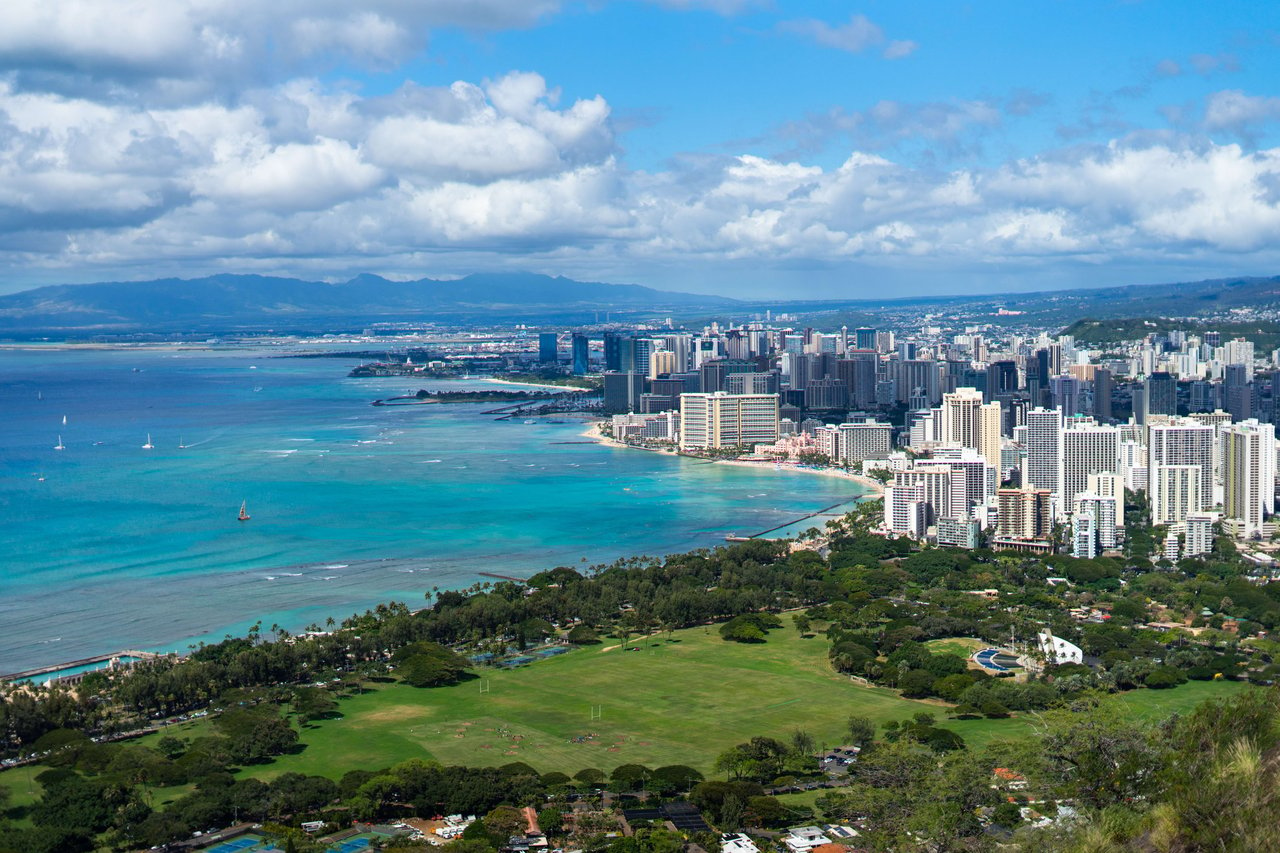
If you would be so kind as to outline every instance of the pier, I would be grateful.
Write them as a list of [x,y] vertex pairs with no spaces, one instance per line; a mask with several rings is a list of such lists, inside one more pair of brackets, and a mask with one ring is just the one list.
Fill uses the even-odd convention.
[[[79,659],[74,661],[40,667],[19,672],[0,675],[0,682],[9,682],[27,680],[39,680],[41,676],[53,676],[50,680],[62,684],[76,684],[90,673],[100,671],[104,668],[95,665],[106,664],[107,669],[132,666],[134,662],[156,659],[164,656],[156,653],[137,650],[126,650],[118,652]],[[61,676],[55,674],[68,670],[79,669],[86,667],[96,667]],[[122,661],[123,658],[132,658],[129,662]]]
[[857,499],[847,501],[843,501],[815,511],[749,536],[727,535],[724,539],[729,542],[744,542],[762,538],[768,534],[799,523],[814,517],[826,514],[839,507],[855,502]]

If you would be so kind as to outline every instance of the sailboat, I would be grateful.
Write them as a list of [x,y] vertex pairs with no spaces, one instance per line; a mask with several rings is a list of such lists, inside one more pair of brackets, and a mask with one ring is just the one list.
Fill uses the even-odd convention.
[[62,425],[66,425],[67,423],[67,416],[64,414],[62,417]]
[[142,449],[154,449],[150,434],[148,432],[146,443],[142,445]]
[[58,437],[58,442],[55,446],[54,449],[58,451],[65,450],[65,446],[62,441],[61,434]]
[[251,516],[247,512],[247,501],[242,501],[242,505],[239,512],[238,520],[242,522],[250,520]]
[[179,438],[178,449],[184,449],[187,447],[186,446],[183,442],[181,436]]

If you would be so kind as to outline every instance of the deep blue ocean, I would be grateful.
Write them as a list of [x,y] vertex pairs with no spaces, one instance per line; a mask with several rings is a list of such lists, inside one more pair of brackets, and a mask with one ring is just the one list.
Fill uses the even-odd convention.
[[[373,408],[370,400],[418,390],[485,387],[486,382],[346,378],[353,361],[278,357],[275,352],[207,349],[70,350],[52,347],[0,350],[0,673],[125,649],[184,650],[195,642],[240,633],[255,622],[297,630],[395,599],[419,608],[430,588],[461,588],[483,579],[480,571],[521,577],[558,565],[584,566],[630,555],[657,555],[719,544],[727,533],[754,533],[862,493],[849,481],[789,471],[754,470],[584,443],[584,422],[494,421],[482,403]],[[236,521],[243,500],[252,520]]]

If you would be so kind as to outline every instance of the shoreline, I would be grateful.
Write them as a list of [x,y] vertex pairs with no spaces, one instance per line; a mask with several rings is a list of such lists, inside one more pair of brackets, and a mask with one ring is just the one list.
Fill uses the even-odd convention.
[[558,385],[543,383],[516,381],[489,377],[481,377],[482,381],[490,382],[499,384],[532,387],[554,390],[564,392],[587,393],[593,389],[581,388],[574,386]]
[[[683,457],[701,462],[759,469],[776,470],[833,477],[850,480],[867,489],[869,496],[882,496],[884,491],[884,485],[875,479],[836,468],[816,468],[788,462],[774,462],[732,459],[701,459],[697,457]],[[591,439],[604,446],[664,454],[672,456],[681,456],[676,450],[643,447],[632,445],[604,435],[599,428],[602,421],[597,420],[579,435]]]

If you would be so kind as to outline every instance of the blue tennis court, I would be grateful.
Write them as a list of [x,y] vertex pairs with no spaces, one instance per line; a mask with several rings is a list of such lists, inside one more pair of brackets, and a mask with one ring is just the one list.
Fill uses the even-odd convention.
[[352,853],[367,849],[370,845],[370,839],[367,837],[357,837],[345,841],[334,847],[329,848],[329,853]]
[[246,836],[229,841],[220,844],[207,850],[206,853],[236,853],[258,847],[262,841],[262,839],[250,836]]

